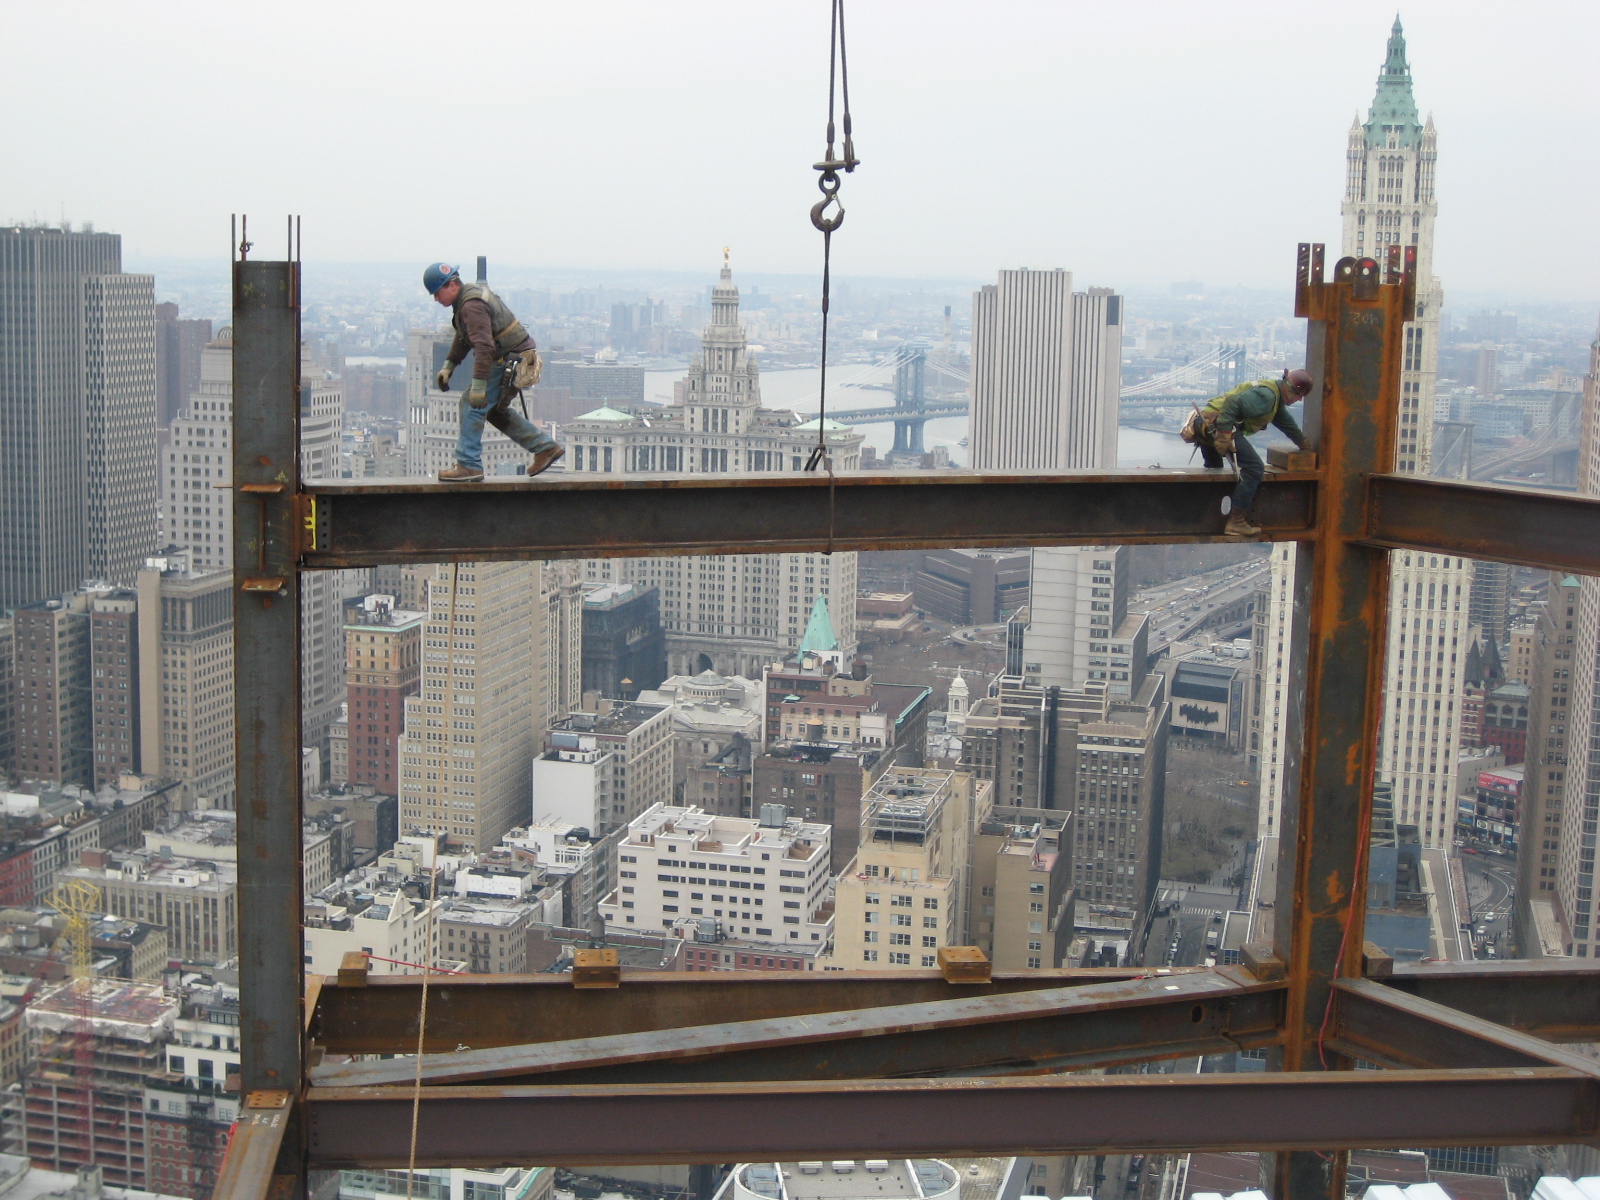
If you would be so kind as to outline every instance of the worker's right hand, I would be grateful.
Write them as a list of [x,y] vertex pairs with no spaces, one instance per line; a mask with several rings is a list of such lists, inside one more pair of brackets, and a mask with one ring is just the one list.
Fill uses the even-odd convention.
[[1225,456],[1231,456],[1235,450],[1235,435],[1233,431],[1219,429],[1214,433],[1213,444],[1217,452]]
[[438,389],[442,392],[448,392],[450,388],[450,381],[457,364],[447,360],[445,364],[436,375],[436,382]]

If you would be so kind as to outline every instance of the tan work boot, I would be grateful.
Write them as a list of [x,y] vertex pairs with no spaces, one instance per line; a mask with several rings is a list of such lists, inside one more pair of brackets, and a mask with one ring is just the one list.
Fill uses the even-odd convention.
[[1259,535],[1262,531],[1260,527],[1251,523],[1245,514],[1237,511],[1230,514],[1227,520],[1224,531],[1225,536],[1240,537],[1251,537]]
[[440,471],[437,476],[438,480],[442,482],[481,482],[484,477],[483,471],[459,464]]
[[540,474],[562,458],[565,453],[564,447],[557,445],[541,451],[534,455],[527,469],[527,476],[531,477]]

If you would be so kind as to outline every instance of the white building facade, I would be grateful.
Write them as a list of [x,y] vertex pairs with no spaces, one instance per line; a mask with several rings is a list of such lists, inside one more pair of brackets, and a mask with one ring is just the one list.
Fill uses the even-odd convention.
[[796,943],[812,948],[826,947],[832,939],[832,907],[828,866],[831,850],[831,826],[790,818],[783,806],[771,806],[770,822],[709,814],[698,808],[656,804],[631,823],[617,850],[617,887],[599,906],[607,927],[625,930],[667,930],[689,919],[716,932],[715,940],[726,943]]

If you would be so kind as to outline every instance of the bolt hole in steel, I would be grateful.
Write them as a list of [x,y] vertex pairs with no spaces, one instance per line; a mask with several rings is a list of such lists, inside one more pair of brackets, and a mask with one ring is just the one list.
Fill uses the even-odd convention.
[[1192,1007],[1190,1015],[1191,1022],[1196,1023],[1202,1023],[1205,1013],[1204,1005],[1197,1004]]

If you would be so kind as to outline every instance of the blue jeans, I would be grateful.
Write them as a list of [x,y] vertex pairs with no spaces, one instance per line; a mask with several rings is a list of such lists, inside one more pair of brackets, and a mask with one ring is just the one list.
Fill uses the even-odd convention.
[[503,394],[501,362],[497,359],[488,381],[486,402],[482,408],[471,405],[464,390],[459,401],[460,429],[455,455],[458,464],[476,470],[482,470],[482,436],[486,421],[529,452],[536,454],[557,444],[550,436],[510,406],[510,395]]
[[[1242,514],[1247,513],[1252,505],[1264,475],[1264,463],[1248,438],[1241,434],[1235,436],[1235,451],[1240,477],[1232,496],[1232,511]],[[1200,447],[1205,465],[1211,468],[1223,467],[1225,461],[1209,442],[1201,442]]]

